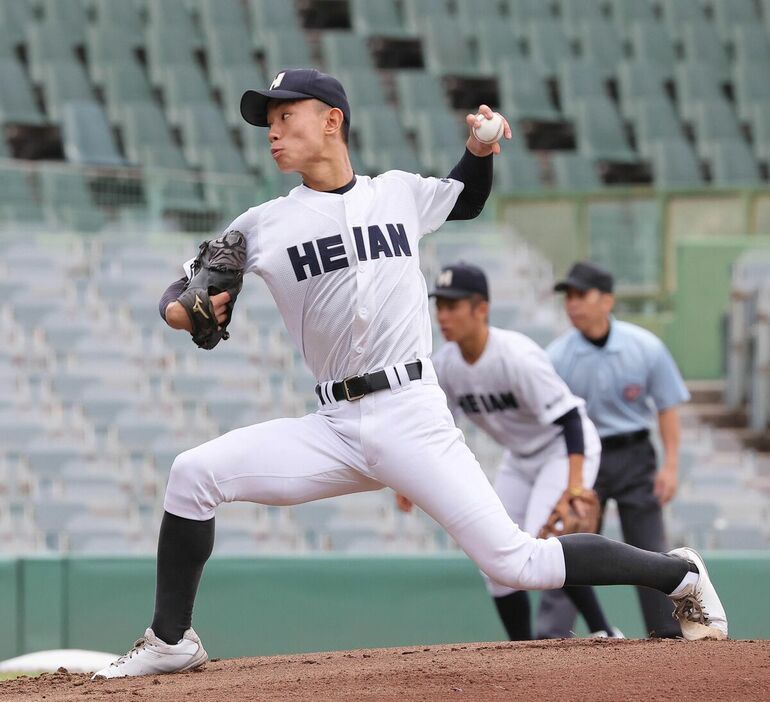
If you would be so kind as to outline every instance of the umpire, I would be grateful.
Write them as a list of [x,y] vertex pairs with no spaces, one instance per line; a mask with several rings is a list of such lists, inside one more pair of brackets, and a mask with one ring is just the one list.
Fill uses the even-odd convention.
[[[565,293],[565,309],[574,328],[556,339],[547,350],[555,368],[574,394],[585,399],[588,415],[598,429],[602,446],[602,455],[595,489],[604,505],[610,497],[617,501],[624,541],[647,550],[663,551],[667,549],[661,508],[673,498],[677,488],[680,424],[677,406],[691,399],[675,363],[665,346],[655,335],[635,325],[615,319],[611,314],[614,303],[612,275],[597,265],[579,261],[571,267],[565,279],[555,284],[554,291]],[[667,638],[681,635],[681,630],[673,618],[670,600],[658,592],[645,588],[637,589],[649,636]],[[569,635],[569,625],[573,620],[570,603],[558,604],[558,590],[547,594],[543,636]],[[664,453],[663,463],[659,470],[650,434],[656,415]]]

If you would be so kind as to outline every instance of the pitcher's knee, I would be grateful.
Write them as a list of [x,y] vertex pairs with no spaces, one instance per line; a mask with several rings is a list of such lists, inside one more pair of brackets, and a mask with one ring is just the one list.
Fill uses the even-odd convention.
[[561,545],[557,539],[532,539],[532,547],[524,559],[519,551],[498,555],[483,569],[491,580],[501,587],[513,590],[538,590],[559,588],[563,585],[565,577],[564,559]]
[[181,517],[199,520],[208,519],[214,516],[215,508],[223,499],[215,480],[210,466],[206,465],[198,451],[191,449],[180,454],[176,457],[172,465],[166,490],[164,505],[165,510]]

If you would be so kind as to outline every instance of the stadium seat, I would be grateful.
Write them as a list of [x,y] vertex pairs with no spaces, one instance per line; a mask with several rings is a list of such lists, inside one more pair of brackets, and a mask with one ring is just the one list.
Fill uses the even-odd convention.
[[743,64],[760,64],[766,66],[770,65],[770,37],[767,30],[761,25],[739,25],[731,27],[732,45],[735,58],[735,70],[741,68]]
[[747,119],[756,105],[767,106],[770,101],[770,83],[767,79],[768,71],[770,64],[735,64],[733,84],[738,113],[742,119]]
[[756,26],[760,21],[754,0],[711,0],[712,11],[715,25],[723,40],[730,36],[732,30],[741,26],[745,27]]
[[611,0],[609,5],[614,22],[622,37],[627,36],[628,29],[632,22],[639,21],[647,23],[653,23],[657,21],[655,15],[653,3],[649,0]]
[[664,96],[656,98],[640,98],[637,104],[629,107],[629,112],[633,114],[634,131],[638,150],[642,155],[651,156],[650,145],[662,140],[673,141],[686,141],[682,127],[670,101]]
[[94,204],[86,181],[81,172],[70,170],[45,170],[40,175],[41,180],[44,206],[52,212],[55,221],[59,217],[59,228],[81,229],[85,231],[94,231],[100,229],[104,220],[104,215]]
[[118,121],[120,125],[123,143],[129,160],[133,162],[141,162],[138,155],[140,147],[167,146],[174,146],[174,142],[167,122],[161,110],[157,105],[150,103],[132,103],[126,105],[120,112]]
[[541,191],[543,186],[539,173],[539,166],[535,158],[526,151],[508,148],[504,148],[502,152],[496,157],[494,187],[495,191],[499,193],[524,193]]
[[701,187],[703,183],[703,177],[698,163],[692,149],[686,141],[678,139],[674,141],[662,140],[651,142],[645,147],[646,151],[645,155],[651,160],[655,185],[663,189],[676,188],[694,188]]
[[45,22],[58,27],[63,35],[74,45],[81,45],[84,40],[85,29],[88,25],[86,14],[81,0],[42,0],[41,5],[43,17]]
[[422,32],[423,44],[423,52],[426,68],[432,73],[436,75],[478,76],[481,72],[470,50],[459,21],[451,17],[433,17],[430,22],[425,25]]
[[[199,32],[193,22],[192,17],[188,10],[186,0],[163,0],[163,2],[150,2],[146,3],[148,33],[161,35],[173,32],[187,35],[188,39],[197,47],[201,44]],[[222,4],[217,0],[216,5]]]
[[94,102],[96,98],[83,68],[77,63],[60,64],[52,63],[44,68],[43,79],[43,87],[48,114],[52,121],[60,123],[63,117],[63,110],[66,103],[74,101],[85,101]]
[[513,23],[514,27],[521,26],[533,20],[549,20],[553,19],[553,15],[550,3],[544,2],[540,0],[508,0],[508,4],[509,14]]
[[116,66],[138,65],[135,53],[137,45],[137,36],[130,34],[118,27],[107,25],[96,25],[88,29],[86,41],[86,49],[89,74],[96,85],[105,86],[108,72]]
[[46,68],[51,65],[63,65],[76,64],[77,59],[73,47],[66,37],[57,26],[46,23],[33,22],[28,25],[26,34],[27,56],[30,75],[33,81],[37,84],[42,82]]
[[625,57],[623,47],[616,35],[613,26],[607,21],[584,21],[576,20],[574,27],[574,33],[580,44],[580,52],[584,59],[599,66],[604,77],[608,77],[614,75],[617,66]]
[[106,431],[120,414],[131,409],[138,410],[141,405],[147,402],[147,398],[140,393],[138,388],[117,388],[98,384],[84,388],[77,402],[82,408],[85,414],[98,431]]
[[557,0],[556,4],[559,9],[560,16],[567,32],[571,31],[570,28],[574,28],[577,24],[584,21],[596,23],[605,21],[604,6],[604,0]]
[[653,64],[664,79],[670,79],[673,75],[678,59],[673,45],[668,35],[658,23],[639,21],[633,21],[629,29],[629,37],[632,54],[638,63]]
[[636,163],[639,159],[629,146],[620,120],[616,110],[608,98],[576,100],[571,109],[571,114],[575,121],[578,151],[589,158],[613,162]]
[[724,95],[717,78],[708,67],[695,64],[683,64],[676,67],[676,94],[680,112],[687,119],[691,118],[693,106],[703,101],[717,101],[724,100]]
[[420,164],[409,145],[394,109],[390,105],[372,108],[366,108],[358,111],[356,120],[363,161],[368,172],[382,172],[395,169],[418,173],[421,169]]
[[503,23],[507,24],[506,19],[502,12],[503,5],[497,0],[455,0],[455,14],[466,27],[471,26],[475,23],[481,22],[490,23]]
[[578,154],[564,153],[556,153],[552,160],[556,187],[562,190],[571,191],[593,191],[602,188],[603,184],[592,161]]
[[727,80],[729,73],[729,60],[718,35],[713,25],[704,22],[703,24],[685,26],[681,32],[685,61],[707,67],[722,81]]
[[356,34],[346,31],[335,31],[329,30],[322,33],[321,38],[321,54],[328,72],[336,75],[338,70],[352,66],[361,69],[369,68],[374,70],[374,63],[370,52],[364,39]]
[[415,36],[404,28],[393,0],[380,0],[374,3],[369,0],[350,0],[351,25],[356,34],[367,37],[372,36],[385,36],[395,38],[402,38]]
[[177,29],[172,27],[161,30],[157,27],[148,29],[146,50],[148,71],[150,79],[153,85],[158,86],[162,84],[163,73],[172,65],[190,65],[194,63],[194,53],[196,49],[194,38],[182,29]]
[[728,186],[758,185],[762,183],[756,162],[744,140],[724,140],[711,142],[708,146],[712,172],[712,181],[715,185]]
[[[495,72],[502,61],[508,60],[525,62],[526,60],[518,40],[512,35],[510,26],[505,22],[488,18],[482,18],[475,26],[475,31],[473,35],[479,67],[486,72]],[[535,71],[535,66],[530,64],[530,70]]]
[[424,71],[415,71],[405,70],[396,72],[395,84],[399,113],[403,124],[409,129],[415,129],[419,119],[419,115],[422,110],[428,110],[432,109],[444,111],[449,109],[448,103],[439,78]]
[[360,108],[385,106],[387,102],[382,82],[377,72],[371,69],[363,67],[356,67],[336,70],[335,75],[344,87],[354,116]]
[[748,121],[750,125],[753,142],[753,149],[757,157],[767,163],[770,163],[770,103],[756,104],[750,108],[748,116]]
[[675,2],[664,2],[659,5],[663,22],[670,35],[677,39],[681,37],[682,30],[691,27],[702,27],[708,24],[704,10],[704,6],[700,0],[675,0]]
[[580,101],[605,100],[609,97],[600,67],[595,64],[582,61],[565,61],[560,67],[558,75],[560,96],[562,108],[565,113],[571,113],[573,106]]
[[262,72],[255,60],[249,35],[244,26],[225,25],[214,27],[207,32],[206,50],[208,70],[212,85],[222,90],[227,83],[232,71],[242,71],[250,68],[253,76],[249,87],[254,87],[263,81]]
[[269,81],[280,71],[289,68],[305,68],[314,64],[308,43],[302,30],[298,29],[282,29],[269,32],[264,38],[265,66]]
[[[248,27],[248,20],[244,4],[241,0],[198,0],[195,5],[201,25],[208,42],[213,33],[217,33],[221,30],[232,31]],[[251,47],[251,39],[247,37],[247,46]]]
[[128,62],[105,66],[104,79],[102,88],[106,110],[111,121],[119,124],[121,115],[128,105],[139,103],[154,105],[154,99],[151,86],[144,72],[137,62]]
[[449,10],[446,0],[402,0],[401,5],[405,25],[408,30],[422,34],[425,28],[438,18],[447,17]]
[[112,0],[93,0],[95,15],[95,25],[104,28],[110,27],[119,29],[134,41],[139,43],[143,41],[143,27],[141,18],[135,4],[130,2],[116,2]]
[[633,109],[648,100],[658,101],[666,98],[661,77],[655,70],[650,70],[649,64],[642,64],[635,61],[624,61],[618,67],[617,73],[618,83],[619,101],[621,112],[626,118],[634,118]]
[[460,148],[466,139],[466,129],[463,123],[451,113],[437,111],[423,111],[419,114],[416,126],[417,134],[418,154],[421,162],[427,167],[437,173],[445,175],[449,172],[446,161],[442,160],[442,154],[450,153],[449,160],[453,166],[461,154]]
[[232,141],[222,113],[213,103],[208,105],[196,105],[181,114],[180,127],[184,143],[184,152],[189,164],[196,167],[202,166],[202,158],[201,149],[218,144],[232,145]]
[[295,32],[294,37],[300,30],[299,18],[293,3],[285,2],[276,2],[272,0],[249,0],[249,7],[253,39],[257,48],[264,48],[266,38],[275,32],[282,34],[288,32]]
[[29,82],[20,63],[15,59],[0,59],[0,124],[26,124],[37,125],[42,124],[45,120],[37,104]]
[[240,101],[243,94],[246,90],[252,89],[265,85],[265,78],[259,66],[255,63],[223,66],[219,86],[219,92],[225,118],[228,125],[240,131],[243,136],[254,131],[254,127],[243,120],[240,111]]
[[690,107],[690,117],[695,134],[699,153],[704,156],[704,149],[711,142],[720,140],[735,141],[740,141],[742,137],[741,129],[735,114],[726,100],[708,100],[700,102],[693,102]]
[[125,165],[125,160],[120,154],[104,110],[98,102],[65,102],[62,108],[62,135],[65,157],[71,163],[87,165],[118,166]]
[[192,64],[186,65],[173,65],[161,71],[159,75],[164,97],[166,118],[173,127],[178,127],[182,120],[183,115],[194,109],[204,106],[215,106],[209,86],[203,73],[197,65]]
[[249,173],[249,169],[240,152],[232,143],[223,143],[209,146],[204,146],[200,148],[200,158],[199,165],[204,174],[222,174],[245,175]]
[[14,45],[20,45],[24,43],[25,35],[27,27],[34,22],[33,9],[32,5],[26,0],[6,0],[0,4],[0,25],[6,30]]
[[569,42],[560,24],[555,20],[538,20],[529,22],[523,35],[527,45],[530,58],[546,77],[555,77],[562,63],[567,62],[573,59],[573,53]]
[[502,61],[499,65],[498,79],[501,107],[503,112],[509,120],[525,119],[548,122],[561,120],[561,116],[552,103],[546,88],[545,81],[530,63],[522,59],[509,58]]

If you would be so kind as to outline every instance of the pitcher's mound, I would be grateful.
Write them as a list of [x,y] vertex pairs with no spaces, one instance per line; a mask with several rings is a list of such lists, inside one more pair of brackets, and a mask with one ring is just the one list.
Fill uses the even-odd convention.
[[608,700],[683,701],[770,700],[770,641],[708,641],[692,643],[668,640],[572,640],[561,641],[442,645],[389,649],[375,649],[213,661],[200,670],[181,674],[91,682],[88,677],[62,671],[32,679],[17,679],[0,684],[0,700],[80,701],[84,699],[134,702],[138,699],[220,702],[304,700],[322,701],[361,700],[528,700]]

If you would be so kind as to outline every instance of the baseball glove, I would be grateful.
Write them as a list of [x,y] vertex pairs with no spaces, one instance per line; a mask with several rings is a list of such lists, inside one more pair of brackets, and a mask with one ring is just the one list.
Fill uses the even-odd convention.
[[584,489],[581,495],[575,496],[566,491],[558,501],[547,521],[538,534],[538,538],[546,538],[550,536],[559,536],[572,533],[597,533],[601,512],[601,507],[596,491],[589,489]]
[[[200,246],[199,252],[191,267],[191,277],[178,301],[185,309],[192,323],[192,339],[198,347],[209,350],[214,348],[221,340],[230,338],[226,328],[230,322],[234,305],[242,287],[246,256],[246,239],[240,231],[230,230],[220,237],[210,241],[204,241]],[[227,319],[220,325],[217,320],[210,297],[226,291],[230,293],[230,299],[227,305]]]

